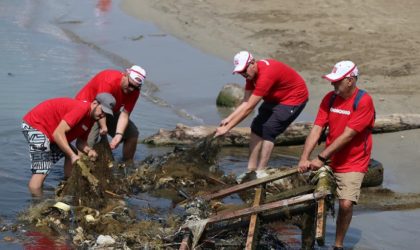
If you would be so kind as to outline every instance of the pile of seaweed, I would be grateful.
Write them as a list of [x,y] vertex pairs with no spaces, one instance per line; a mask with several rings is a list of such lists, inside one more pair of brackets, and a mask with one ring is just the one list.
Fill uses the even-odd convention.
[[[151,196],[175,200],[174,206],[179,202],[203,192],[234,183],[235,178],[223,175],[217,170],[216,159],[221,147],[218,141],[210,136],[188,147],[176,147],[173,151],[160,156],[150,156],[128,171],[124,166],[113,161],[112,154],[107,141],[103,140],[94,146],[99,156],[98,160],[94,162],[90,161],[87,157],[83,157],[74,165],[71,177],[59,185],[56,190],[54,199],[45,200],[31,207],[19,217],[21,221],[33,227],[37,231],[56,238],[64,239],[74,246],[84,248],[108,246],[119,248],[178,248],[182,239],[179,230],[186,215],[183,209],[161,210],[150,205],[141,209],[137,209],[130,206],[129,201],[138,194],[145,193]],[[138,216],[141,210],[142,216]]]

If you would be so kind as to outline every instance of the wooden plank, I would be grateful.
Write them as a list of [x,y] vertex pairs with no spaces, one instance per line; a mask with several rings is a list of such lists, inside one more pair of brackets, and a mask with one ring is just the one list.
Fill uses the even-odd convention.
[[326,222],[327,211],[326,207],[326,203],[325,199],[322,199],[317,202],[317,214],[316,219],[317,217],[316,226],[316,233],[315,238],[319,246],[324,246],[325,242]]
[[298,173],[298,168],[293,168],[289,170],[288,170],[259,179],[254,180],[237,185],[209,194],[202,196],[203,199],[208,200],[219,198],[222,198],[231,194],[250,188],[273,181]]
[[[250,220],[248,234],[246,243],[246,247],[245,249],[249,250],[253,250],[256,248],[258,235],[258,229],[259,223],[258,214],[252,214]],[[254,207],[260,206],[263,201],[264,197],[264,191],[265,191],[263,187],[260,187],[256,189],[255,194],[253,206]]]
[[187,231],[184,235],[183,239],[180,246],[179,250],[190,250],[191,248],[191,235],[190,231]]
[[288,190],[286,190],[276,195],[271,196],[266,198],[264,202],[267,203],[273,202],[279,200],[287,199],[296,196],[311,193],[313,193],[315,189],[313,185],[304,185],[306,186],[301,186]]
[[[210,218],[206,221],[207,225],[218,222],[247,216],[258,213],[272,210],[291,205],[293,205],[305,202],[305,201],[314,200],[316,201],[330,194],[330,192],[314,192],[316,193],[303,195],[288,199],[278,201],[261,205],[257,207],[252,207],[239,210],[226,212],[224,213],[220,213]],[[197,224],[201,222],[202,221],[197,221]]]

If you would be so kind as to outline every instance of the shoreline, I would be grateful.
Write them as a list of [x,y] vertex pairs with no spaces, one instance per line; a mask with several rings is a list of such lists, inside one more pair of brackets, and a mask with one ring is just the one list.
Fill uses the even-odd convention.
[[[238,50],[249,50],[258,59],[270,57],[283,61],[293,67],[306,79],[310,93],[310,100],[306,109],[311,113],[315,114],[321,99],[331,88],[329,83],[321,79],[321,75],[328,73],[337,61],[348,59],[354,61],[358,66],[361,73],[358,86],[368,91],[374,99],[378,114],[405,113],[416,113],[420,108],[420,89],[416,86],[420,78],[420,41],[420,28],[417,24],[420,20],[415,10],[420,8],[420,2],[409,0],[403,5],[374,0],[366,3],[350,3],[344,0],[319,3],[300,0],[291,2],[287,1],[280,3],[275,0],[254,1],[244,0],[235,0],[226,2],[221,0],[203,0],[191,2],[186,0],[172,1],[123,0],[121,7],[124,12],[138,19],[154,23],[161,29],[201,50],[230,62]],[[330,10],[334,10],[343,15],[333,14]],[[349,13],[349,9],[355,10]]]

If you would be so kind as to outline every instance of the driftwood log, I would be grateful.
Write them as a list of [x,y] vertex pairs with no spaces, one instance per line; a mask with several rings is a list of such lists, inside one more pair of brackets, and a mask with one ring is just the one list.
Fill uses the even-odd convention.
[[[216,126],[198,126],[190,127],[182,124],[178,124],[174,130],[167,130],[161,129],[155,134],[145,139],[143,142],[148,144],[159,145],[171,145],[190,144],[215,132]],[[381,115],[376,118],[375,125],[373,129],[373,133],[387,133],[420,128],[420,114],[392,114],[390,115]],[[310,122],[296,122],[291,124],[285,132],[276,138],[275,145],[303,145],[314,123]],[[222,144],[226,146],[246,146],[249,144],[250,128],[234,128],[222,139]]]

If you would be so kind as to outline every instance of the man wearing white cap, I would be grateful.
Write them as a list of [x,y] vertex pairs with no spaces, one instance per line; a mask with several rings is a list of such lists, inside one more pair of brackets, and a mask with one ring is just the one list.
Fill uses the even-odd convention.
[[267,166],[274,144],[275,138],[285,130],[298,116],[305,106],[308,99],[308,91],[304,79],[293,69],[289,66],[283,63],[273,59],[267,59],[256,61],[248,51],[241,51],[234,56],[234,68],[233,72],[242,75],[246,80],[244,101],[228,117],[221,121],[220,125],[216,131],[215,136],[224,135],[250,114],[261,100],[265,101],[260,106],[258,114],[253,121],[251,127],[250,149],[248,165],[248,171],[257,171],[257,177],[262,177],[266,175],[263,171]]
[[95,121],[105,118],[105,114],[112,116],[113,114],[112,110],[115,104],[115,98],[111,95],[107,93],[99,93],[92,102],[81,101],[70,98],[56,98],[45,101],[36,106],[23,117],[22,127],[22,131],[29,145],[32,176],[28,185],[30,191],[35,195],[39,196],[42,192],[41,188],[46,177],[49,173],[52,165],[65,155],[64,173],[65,177],[69,177],[74,163],[79,159],[78,151],[69,143],[77,138],[76,146],[78,150],[85,153],[94,161],[98,155],[92,148],[88,146],[86,141],[90,130]]
[[111,150],[117,148],[121,141],[124,141],[123,150],[123,161],[129,161],[133,159],[136,150],[139,132],[135,124],[129,118],[130,114],[133,110],[139,96],[142,85],[146,77],[146,71],[140,66],[135,65],[123,72],[110,69],[101,71],[88,82],[79,92],[75,98],[79,100],[92,101],[98,93],[110,93],[116,100],[116,104],[113,110],[115,116],[106,118],[106,125],[103,120],[93,127],[88,141],[89,145],[93,145],[99,135],[109,134],[113,137],[110,143]]
[[[323,76],[327,80],[331,83],[334,89],[325,96],[322,101],[312,129],[306,140],[302,154],[299,163],[299,171],[303,173],[309,170],[316,170],[326,164],[332,168],[337,182],[337,196],[339,200],[339,211],[336,226],[336,232],[335,249],[343,249],[344,238],[352,218],[353,209],[353,205],[357,203],[360,193],[360,188],[370,160],[372,145],[372,129],[374,124],[375,114],[372,98],[364,91],[357,88],[356,83],[359,75],[357,66],[352,61],[341,61],[336,64],[331,73]],[[329,127],[329,132],[326,141],[325,148],[314,159],[310,160],[309,158],[319,139],[325,131],[325,127]]]

